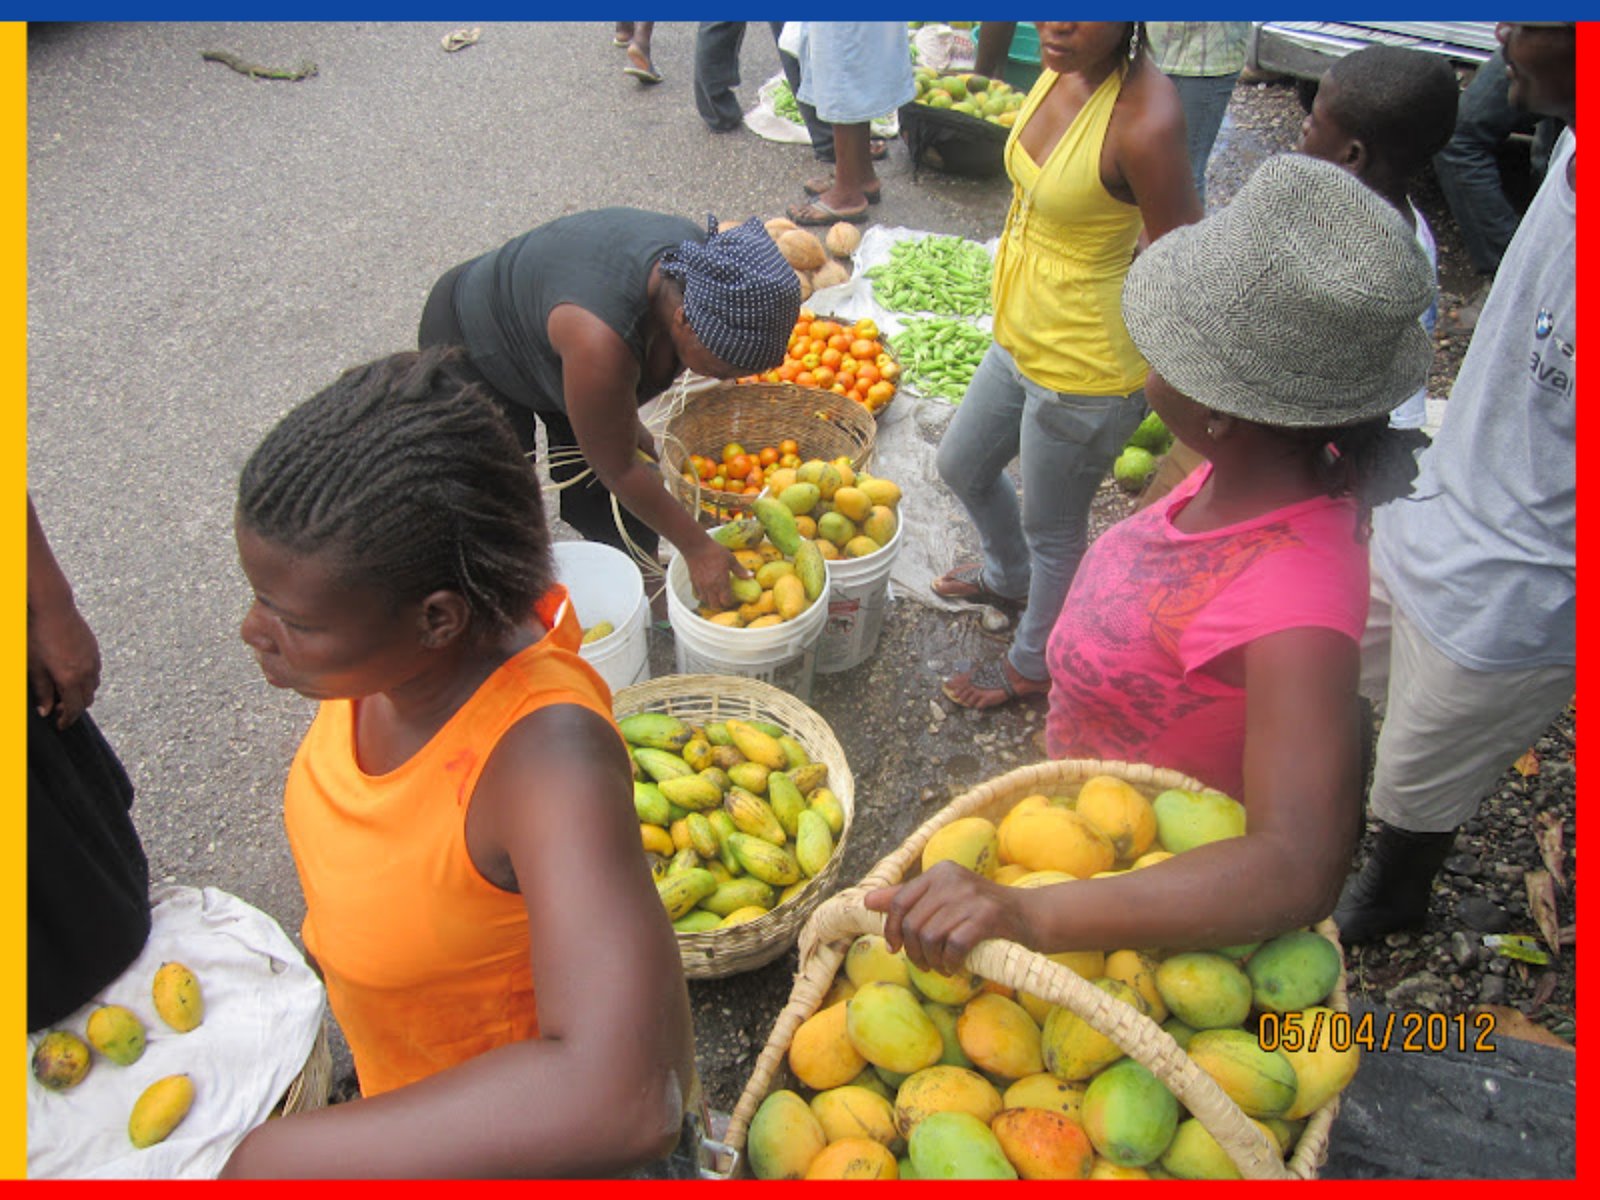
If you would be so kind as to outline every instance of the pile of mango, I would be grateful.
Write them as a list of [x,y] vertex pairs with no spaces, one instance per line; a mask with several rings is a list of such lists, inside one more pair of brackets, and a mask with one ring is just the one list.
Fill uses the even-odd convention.
[[[79,1086],[88,1074],[92,1065],[91,1048],[115,1066],[131,1066],[145,1054],[148,1031],[138,1015],[124,1005],[101,1005],[88,1016],[83,1037],[70,1030],[52,1030],[37,1044],[31,1067],[36,1080],[49,1090],[63,1092]],[[174,1074],[159,1079],[147,1086],[136,1100],[129,1117],[128,1134],[134,1148],[145,1149],[165,1139],[187,1115],[194,1098],[193,1082],[187,1074]],[[185,964],[171,961],[161,964],[152,981],[152,1006],[158,1017],[177,1034],[191,1032],[203,1022],[205,1006],[198,979]]]
[[965,113],[1008,128],[1013,125],[1027,95],[1002,81],[971,72],[941,74],[927,67],[915,68],[916,89],[915,103]]
[[888,545],[898,530],[898,508],[903,491],[892,481],[853,470],[848,459],[837,459],[830,463],[812,459],[792,470],[780,468],[766,481],[769,492],[794,515],[799,536],[814,540],[824,560],[868,557]]
[[663,904],[678,932],[705,932],[753,921],[799,894],[829,863],[846,823],[842,804],[828,786],[828,765],[813,761],[799,741],[779,726],[765,721],[731,719],[694,726],[666,713],[641,713],[619,719],[618,725],[631,750],[635,774],[634,799],[642,841]]
[[699,617],[721,627],[759,629],[779,625],[802,615],[821,595],[826,585],[826,567],[822,551],[815,541],[801,535],[793,512],[780,501],[764,495],[754,501],[752,517],[741,517],[712,531],[711,537],[729,550],[749,574],[746,578],[729,571],[729,583],[736,607],[727,610],[702,601],[696,611]]
[[[967,972],[952,976],[919,970],[878,935],[864,935],[851,944],[841,973],[816,1012],[796,1029],[787,1060],[797,1087],[770,1092],[752,1120],[746,1145],[757,1178],[1227,1179],[1240,1177],[1227,1154],[1154,1075],[1072,1011]],[[1169,954],[1141,949],[1064,953],[1049,957],[1158,1022],[1287,1156],[1309,1115],[1349,1083],[1358,1064],[1358,1048],[1335,1049],[1328,1036],[1304,1050],[1264,1049],[1251,1021],[1260,1015],[1299,1012],[1308,1029],[1337,981],[1341,961],[1333,944],[1310,930],[1296,930],[1260,944]],[[1086,780],[1076,796],[1028,796],[996,824],[978,816],[950,822],[925,847],[922,868],[948,859],[1012,887],[1036,887],[1154,866],[1177,852],[1244,832],[1244,808],[1221,794],[1170,790],[1150,799],[1121,779],[1107,776]]]

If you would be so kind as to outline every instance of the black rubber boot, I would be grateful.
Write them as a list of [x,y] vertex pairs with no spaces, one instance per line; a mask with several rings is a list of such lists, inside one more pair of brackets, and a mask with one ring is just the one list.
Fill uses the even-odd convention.
[[1347,881],[1333,916],[1343,943],[1354,944],[1372,941],[1394,931],[1420,927],[1426,917],[1433,880],[1452,849],[1457,831],[1418,834],[1380,823],[1377,839],[1362,870]]

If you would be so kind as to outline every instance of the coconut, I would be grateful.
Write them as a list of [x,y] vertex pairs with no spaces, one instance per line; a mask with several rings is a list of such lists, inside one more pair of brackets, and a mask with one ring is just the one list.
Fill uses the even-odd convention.
[[836,260],[830,260],[812,273],[812,280],[814,288],[818,290],[847,282],[850,277],[849,269],[841,262]]
[[814,286],[811,272],[796,268],[795,273],[800,283],[800,298],[802,302],[808,299],[814,291]]
[[790,264],[798,269],[809,271],[822,266],[827,262],[827,254],[821,242],[810,232],[797,228],[784,232],[776,238],[779,249]]
[[792,221],[783,217],[775,217],[764,222],[764,226],[769,235],[777,240],[782,234],[800,228]]
[[825,245],[828,252],[836,258],[846,258],[853,254],[860,245],[862,240],[860,230],[852,223],[841,221],[833,225],[828,231],[825,238]]

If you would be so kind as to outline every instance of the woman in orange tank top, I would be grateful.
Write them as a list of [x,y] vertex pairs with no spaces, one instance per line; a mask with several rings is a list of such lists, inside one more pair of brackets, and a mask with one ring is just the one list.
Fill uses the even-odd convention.
[[240,631],[269,683],[321,702],[286,784],[285,825],[308,906],[303,934],[355,1059],[363,1099],[270,1122],[249,1134],[232,1156],[226,1176],[550,1176],[616,1174],[667,1155],[678,1142],[695,1070],[688,998],[673,934],[639,851],[627,755],[610,716],[610,691],[578,654],[578,622],[554,576],[538,481],[504,417],[459,374],[460,351],[437,347],[360,366],[283,418],[243,470],[235,519],[240,561],[255,596]]

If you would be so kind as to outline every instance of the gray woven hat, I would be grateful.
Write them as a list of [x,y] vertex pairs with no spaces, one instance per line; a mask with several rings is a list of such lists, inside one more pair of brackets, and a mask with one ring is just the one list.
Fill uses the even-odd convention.
[[1166,233],[1135,261],[1127,276],[1122,302],[1127,329],[1150,366],[1184,395],[1208,407],[1262,424],[1314,428],[1357,424],[1386,414],[1425,385],[1433,345],[1418,320],[1435,298],[1434,274],[1413,233],[1389,203],[1338,166],[1298,154],[1283,154],[1265,161],[1227,207],[1198,222]]
[[661,257],[661,271],[682,283],[684,316],[701,344],[719,359],[744,372],[765,371],[782,363],[801,306],[799,279],[759,219],[752,218],[738,226],[718,233],[716,218],[708,217],[708,237],[703,241],[688,239]]

